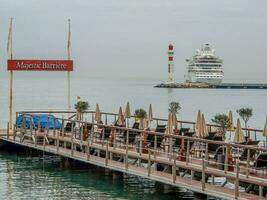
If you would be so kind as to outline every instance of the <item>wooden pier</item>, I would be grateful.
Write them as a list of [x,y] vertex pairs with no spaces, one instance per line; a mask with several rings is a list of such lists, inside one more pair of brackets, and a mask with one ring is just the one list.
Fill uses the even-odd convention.
[[[116,121],[117,115],[113,113],[101,113],[105,118],[105,124],[97,124],[94,120],[94,112],[87,112],[87,116],[90,116],[91,121],[79,121],[61,117],[54,117],[53,120],[59,120],[62,125],[59,129],[53,128],[35,127],[30,124],[27,128],[26,118],[30,118],[32,115],[40,113],[52,113],[39,111],[37,112],[21,112],[16,115],[23,115],[23,124],[19,127],[14,126],[14,131],[12,134],[2,129],[0,139],[5,145],[13,144],[30,148],[77,160],[113,170],[146,178],[156,181],[174,186],[181,187],[200,193],[225,199],[266,199],[267,177],[267,173],[266,168],[258,168],[254,166],[252,162],[256,154],[267,152],[267,148],[250,145],[231,144],[224,142],[185,136],[181,134],[168,135],[161,132],[156,132],[151,128],[148,130],[142,130],[111,125],[107,125],[109,121]],[[207,182],[208,178],[214,180],[214,177],[225,177],[227,181],[234,185],[234,189],[216,185],[212,182]],[[223,162],[218,162],[210,150],[211,146],[222,147],[224,158]],[[194,123],[179,121],[180,125],[180,130],[184,127],[189,127],[188,130],[194,130]],[[242,185],[246,191],[250,187],[258,188],[258,193],[248,193],[239,189]],[[56,112],[52,115],[57,116],[76,114],[71,112]],[[166,124],[166,119],[154,119],[156,125]],[[247,156],[245,160],[241,159],[240,152],[247,151]],[[213,125],[209,125],[209,130],[216,129]],[[66,129],[67,124],[71,124],[71,130]],[[261,132],[261,130],[252,130],[256,132]],[[230,149],[232,153],[229,154]]]

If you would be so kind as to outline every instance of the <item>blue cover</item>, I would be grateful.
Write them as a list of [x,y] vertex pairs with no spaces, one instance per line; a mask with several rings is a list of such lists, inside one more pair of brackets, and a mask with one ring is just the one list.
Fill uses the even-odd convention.
[[[54,119],[56,118],[52,115],[50,114],[41,114],[37,115],[33,115],[31,116],[25,115],[24,120],[25,120],[26,128],[29,129],[30,127],[30,125],[31,123],[33,128],[38,128],[39,122],[40,124],[40,128],[46,128],[48,127],[50,129],[56,128],[54,129],[59,129],[61,128],[61,124],[58,119]],[[16,127],[20,128],[23,123],[23,116],[22,114],[18,116],[16,120]]]

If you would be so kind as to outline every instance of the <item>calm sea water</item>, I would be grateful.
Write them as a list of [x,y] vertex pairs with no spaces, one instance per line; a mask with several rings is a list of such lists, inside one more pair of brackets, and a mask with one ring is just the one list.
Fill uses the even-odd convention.
[[[14,154],[8,154],[4,152],[0,152],[0,199],[105,199],[177,199],[186,198],[197,199],[190,191],[186,191],[182,189],[170,190],[173,192],[167,193],[166,186],[135,177],[110,172],[106,173],[102,170],[92,167],[85,170],[69,170],[60,168],[60,163],[55,163],[43,162],[38,159],[29,159],[24,156],[18,156]],[[196,115],[198,109],[205,113],[207,122],[217,113],[228,113],[229,110],[233,110],[234,117],[237,117],[235,110],[241,107],[246,106],[253,108],[254,116],[249,120],[250,127],[263,129],[267,111],[266,101],[267,97],[267,90],[229,90],[207,89],[162,89],[152,88],[158,81],[150,80],[132,80],[110,79],[76,79],[71,81],[72,105],[74,104],[77,96],[89,102],[91,109],[95,110],[95,104],[99,103],[101,110],[111,112],[118,112],[119,106],[124,106],[128,100],[131,105],[132,111],[136,108],[143,108],[148,109],[150,102],[153,106],[154,116],[165,118],[167,117],[168,106],[169,102],[174,101],[180,102],[182,109],[177,117],[183,120],[195,121]],[[66,79],[40,78],[21,78],[14,81],[14,111],[29,110],[62,110],[66,109],[67,99]],[[0,82],[1,127],[5,127],[7,122],[8,104],[8,80],[2,79]]]

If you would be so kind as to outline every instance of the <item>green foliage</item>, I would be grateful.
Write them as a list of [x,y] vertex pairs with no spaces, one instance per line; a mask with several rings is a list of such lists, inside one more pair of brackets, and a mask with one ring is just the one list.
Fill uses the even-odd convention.
[[249,119],[253,114],[253,109],[251,108],[241,108],[236,111],[243,120],[245,123],[245,124],[247,128],[247,123]]
[[136,109],[135,112],[135,116],[140,119],[144,119],[147,115],[146,111],[144,109],[140,108],[138,109]]
[[81,113],[86,111],[87,109],[88,111],[89,106],[88,102],[82,101],[78,101],[75,105],[75,109],[79,112]]
[[170,103],[169,106],[169,112],[173,112],[177,114],[178,114],[178,113],[181,108],[180,103],[178,102],[174,102],[174,101]]
[[228,115],[221,113],[223,114],[216,114],[213,119],[211,119],[213,123],[214,123],[219,126],[220,126],[220,127],[224,134],[226,130],[230,128],[231,124],[230,120],[228,116]]

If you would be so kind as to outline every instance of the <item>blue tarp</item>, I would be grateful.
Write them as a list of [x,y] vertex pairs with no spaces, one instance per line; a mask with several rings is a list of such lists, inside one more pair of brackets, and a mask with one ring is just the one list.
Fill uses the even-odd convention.
[[40,128],[47,128],[51,129],[56,128],[54,129],[59,129],[61,128],[61,124],[58,119],[54,119],[56,118],[52,115],[50,114],[43,114],[35,115],[27,116],[29,115],[24,115],[24,120],[22,114],[18,116],[16,120],[16,127],[20,128],[24,122],[25,121],[26,128],[29,129],[31,125],[30,125],[31,123],[33,128],[38,128],[38,127],[40,123]]

